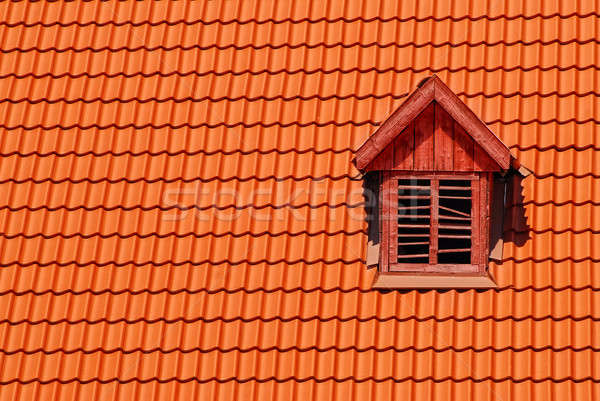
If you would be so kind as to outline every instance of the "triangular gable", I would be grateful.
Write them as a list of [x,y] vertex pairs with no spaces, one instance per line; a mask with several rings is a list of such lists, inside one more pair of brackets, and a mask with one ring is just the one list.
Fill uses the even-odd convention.
[[466,133],[465,129],[452,118],[439,103],[432,101],[392,142],[365,167],[363,171],[392,170],[405,170],[427,172],[500,172],[503,170],[474,139]]
[[434,101],[444,108],[450,117],[459,124],[502,170],[506,170],[510,167],[511,159],[510,151],[492,131],[434,74],[412,93],[409,97],[365,142],[358,150],[355,157],[355,162],[358,169],[363,170],[381,153],[392,147],[392,142]]

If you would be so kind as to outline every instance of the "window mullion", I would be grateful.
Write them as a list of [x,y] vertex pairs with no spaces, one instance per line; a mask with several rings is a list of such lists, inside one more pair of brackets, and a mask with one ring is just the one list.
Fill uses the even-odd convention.
[[430,264],[438,264],[438,241],[439,209],[439,179],[433,178],[431,181],[431,185],[430,194],[431,198],[430,203],[430,237],[429,260]]

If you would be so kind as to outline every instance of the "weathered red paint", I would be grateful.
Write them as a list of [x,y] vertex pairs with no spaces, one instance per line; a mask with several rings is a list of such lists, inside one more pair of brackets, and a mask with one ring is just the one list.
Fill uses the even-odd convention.
[[[403,129],[375,158],[370,161],[367,170],[383,170],[381,189],[381,244],[380,271],[385,272],[411,271],[425,274],[442,272],[459,273],[484,273],[487,267],[489,242],[489,202],[491,198],[487,192],[490,188],[491,174],[502,169],[477,141],[437,102],[433,101],[421,110],[412,121],[407,122]],[[449,250],[439,250],[439,217],[438,213],[439,199],[439,179],[462,178],[472,180],[471,192],[472,196],[471,227],[471,264],[438,264],[439,253]],[[431,221],[429,243],[429,263],[402,263],[398,256],[398,196],[397,179],[402,178],[420,178],[431,178]]]
[[[413,165],[422,170],[429,170],[429,163],[434,164],[435,156],[435,146],[429,146],[430,135],[428,125],[432,128],[437,124],[434,120],[435,110],[431,114],[432,102],[437,107],[442,119],[453,119],[455,132],[458,125],[467,132],[469,137],[478,144],[493,162],[494,171],[507,170],[510,166],[511,157],[509,149],[490,130],[438,77],[434,75],[412,93],[408,98],[365,142],[356,152],[354,161],[359,170],[375,170],[377,166],[371,162],[377,158],[388,148],[394,148],[393,143],[400,133],[404,132],[410,134],[411,130],[409,125],[415,121],[415,154],[421,153],[431,155],[431,160],[423,158],[415,158]],[[440,160],[437,170],[447,169],[447,165]],[[486,160],[485,167],[487,171],[492,171]],[[444,121],[439,121],[440,127]],[[445,142],[441,149],[445,149]],[[471,153],[471,158],[476,157]]]
[[393,141],[372,160],[366,168],[367,171],[388,170],[430,171],[443,172],[466,172],[501,171],[500,167],[470,135],[462,126],[452,119],[442,106],[433,101],[411,122],[404,129]]

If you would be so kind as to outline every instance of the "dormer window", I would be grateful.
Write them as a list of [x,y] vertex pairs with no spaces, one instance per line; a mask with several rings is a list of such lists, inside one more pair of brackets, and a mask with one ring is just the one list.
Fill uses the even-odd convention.
[[434,76],[423,83],[378,129],[357,151],[355,163],[363,172],[374,172],[379,178],[379,241],[378,274],[374,286],[391,288],[494,288],[495,284],[488,271],[490,227],[490,211],[494,178],[507,172],[511,164],[510,151],[438,77]]
[[389,241],[389,271],[449,271],[476,272],[482,270],[480,252],[473,248],[473,244],[478,243],[479,230],[474,229],[474,216],[480,215],[479,202],[473,202],[473,198],[478,199],[480,183],[478,176],[443,176],[419,175],[411,177],[388,173],[392,190],[389,196],[397,199],[389,199],[394,210],[390,208]]

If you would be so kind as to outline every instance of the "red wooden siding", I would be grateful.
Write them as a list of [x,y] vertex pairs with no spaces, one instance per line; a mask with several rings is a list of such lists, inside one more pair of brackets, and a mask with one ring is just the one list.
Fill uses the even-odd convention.
[[435,111],[435,124],[434,141],[435,147],[434,162],[435,160],[434,168],[438,171],[452,171],[454,168],[454,152],[453,148],[454,144],[454,139],[453,120],[443,108],[436,104]]
[[392,169],[397,170],[412,170],[414,166],[413,162],[414,134],[414,124],[412,121],[400,135],[396,137],[393,143],[393,147],[394,161]]
[[367,170],[375,171],[382,170],[389,170],[393,168],[391,162],[393,159],[394,152],[392,147],[388,147],[379,155],[372,161]]
[[464,130],[459,124],[455,123],[453,124],[454,130],[454,171],[473,171],[474,162],[473,158],[474,154],[474,141]]
[[[491,172],[500,170],[499,166],[469,134],[461,125],[456,122],[444,108],[434,101],[429,104],[370,164],[368,169],[383,171],[380,202],[381,212],[381,256],[380,271],[385,272],[472,273],[484,271],[487,263],[489,212],[488,184]],[[470,263],[444,263],[448,258],[440,258],[440,252],[447,254],[453,249],[446,242],[440,251],[439,231],[439,180],[454,177],[461,172],[463,179],[471,180],[471,200],[472,204],[470,232],[471,242],[471,256]],[[399,223],[398,218],[398,179],[403,177],[421,178],[431,180],[431,205],[430,209],[431,223],[429,234],[428,263],[417,263],[409,260],[411,256],[422,256],[423,252],[418,252],[414,255],[404,251],[398,256],[398,230],[417,228],[409,223]],[[453,229],[445,225],[444,230]]]
[[496,171],[497,167],[496,163],[492,159],[487,153],[480,145],[476,144],[474,151],[474,171]]
[[434,137],[433,133],[434,129],[434,102],[427,106],[415,120],[414,123],[414,170],[429,171],[433,171]]
[[433,102],[420,113],[418,117],[405,128],[402,133],[395,138],[393,142],[372,161],[366,170],[411,170],[415,171],[466,172],[499,171],[500,167],[473,139],[438,103]]

